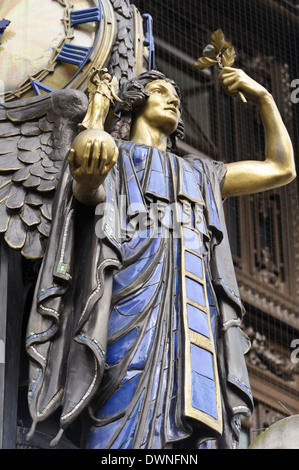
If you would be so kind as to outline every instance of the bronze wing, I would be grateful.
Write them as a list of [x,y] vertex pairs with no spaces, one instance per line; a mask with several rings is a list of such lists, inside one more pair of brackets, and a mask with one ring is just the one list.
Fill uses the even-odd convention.
[[28,259],[38,259],[42,257],[44,252],[44,242],[50,233],[52,203],[63,165],[77,131],[77,124],[82,121],[88,106],[88,100],[84,93],[73,90],[62,90],[27,99],[0,104],[0,229],[8,245],[15,250],[20,250],[23,256]]

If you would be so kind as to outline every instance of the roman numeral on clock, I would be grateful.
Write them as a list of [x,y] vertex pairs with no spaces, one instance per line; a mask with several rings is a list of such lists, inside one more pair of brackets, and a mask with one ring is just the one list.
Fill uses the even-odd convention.
[[79,66],[77,67],[82,67],[87,61],[89,57],[92,48],[88,47],[80,46],[69,44],[64,44],[64,45],[59,54],[57,58],[57,60],[70,63]]
[[37,95],[41,95],[41,91],[39,90],[42,90],[48,93],[53,91],[55,90],[45,85],[37,80],[33,80],[31,83],[31,85],[36,94]]
[[101,9],[99,5],[98,7],[96,7],[85,9],[74,11],[71,12],[71,26],[88,22],[97,21],[101,21],[102,14],[101,13]]

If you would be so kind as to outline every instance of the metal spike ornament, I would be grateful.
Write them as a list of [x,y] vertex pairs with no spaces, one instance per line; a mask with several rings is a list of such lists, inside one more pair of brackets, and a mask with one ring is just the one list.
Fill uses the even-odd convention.
[[[211,40],[209,44],[204,48],[203,52],[203,56],[198,59],[194,62],[193,66],[202,70],[210,67],[216,65],[221,69],[225,67],[231,67],[234,63],[236,57],[236,53],[234,47],[230,43],[225,40],[225,37],[221,29],[217,29],[211,36]],[[238,93],[245,104],[247,101],[243,93],[239,91]]]

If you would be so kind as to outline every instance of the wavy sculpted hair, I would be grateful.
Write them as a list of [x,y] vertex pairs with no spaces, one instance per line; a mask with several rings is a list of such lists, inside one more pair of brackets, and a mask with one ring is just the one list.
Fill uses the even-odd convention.
[[[120,96],[125,102],[124,104],[120,103],[116,104],[114,113],[115,117],[110,134],[117,139],[128,140],[130,139],[130,134],[132,121],[134,118],[134,111],[141,106],[142,106],[150,94],[145,88],[147,84],[155,80],[161,79],[171,83],[174,87],[181,101],[181,94],[179,89],[175,82],[167,77],[162,73],[156,70],[152,70],[144,73],[128,81],[122,90]],[[181,118],[175,132],[168,137],[167,151],[171,151],[175,149],[177,139],[183,140],[184,136],[184,124]],[[179,111],[182,111],[181,106]]]

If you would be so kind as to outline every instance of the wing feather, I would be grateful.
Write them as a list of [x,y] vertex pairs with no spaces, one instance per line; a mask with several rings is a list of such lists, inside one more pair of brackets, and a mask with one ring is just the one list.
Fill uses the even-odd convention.
[[41,138],[43,137],[37,136],[22,136],[19,141],[18,144],[18,149],[30,151],[39,150],[41,146]]
[[11,185],[11,189],[8,198],[6,202],[6,207],[10,210],[12,210],[21,209],[24,204],[25,200],[26,192],[23,186],[17,185]]
[[53,181],[43,180],[41,180],[39,185],[37,188],[38,191],[44,192],[48,192],[56,190],[57,182]]
[[26,193],[25,202],[26,204],[34,206],[41,206],[43,203],[43,198],[41,194],[37,192],[28,192]]
[[40,135],[42,131],[39,127],[37,122],[33,121],[34,122],[25,122],[25,123],[21,125],[21,134],[27,136],[31,136]]
[[38,125],[39,129],[44,132],[52,132],[54,128],[54,123],[49,121],[47,115],[39,120]]
[[21,252],[24,257],[30,259],[40,259],[43,255],[44,251],[42,243],[41,236],[38,230],[28,230],[27,233],[26,240],[22,249]]
[[1,138],[0,145],[0,155],[9,153],[16,152],[17,151],[17,147],[20,136],[12,136],[14,137],[9,137]]
[[40,212],[39,210],[24,203],[24,204],[20,213],[20,217],[23,222],[29,227],[31,227],[40,223]]
[[1,189],[5,186],[9,184],[11,181],[11,176],[10,174],[6,175],[8,174],[2,174],[4,175],[0,175],[0,189]]
[[9,178],[10,178],[12,182],[18,183],[24,181],[29,177],[30,173],[30,167],[31,166],[27,165],[25,166],[16,172],[15,172],[13,176],[10,175]]
[[18,158],[21,162],[26,163],[30,163],[32,164],[40,160],[41,159],[40,150],[41,149],[36,149],[38,150],[26,151],[20,150],[18,153]]
[[9,153],[8,153],[1,155],[0,156],[0,173],[11,171],[17,171],[24,167],[23,163],[17,158],[17,154],[13,152]]
[[[48,237],[50,232],[51,224],[49,220],[47,220],[41,213],[41,221],[37,228],[40,234],[45,237]],[[1,206],[0,209],[1,211]]]
[[0,232],[2,233],[7,231],[9,222],[11,216],[8,212],[6,207],[5,200],[3,200],[0,204]]
[[31,175],[23,182],[23,186],[26,188],[36,188],[40,186],[41,181],[40,177],[32,175]]
[[46,220],[51,221],[52,219],[52,206],[51,202],[47,202],[49,203],[44,203],[42,207],[41,208],[41,212],[45,219],[48,219]]
[[2,188],[0,190],[0,202],[1,202],[8,198],[11,188],[12,185],[11,182],[10,183],[6,185]]
[[0,137],[6,137],[11,136],[20,135],[20,130],[19,126],[15,125],[13,122],[9,121],[3,121],[5,122],[0,122]]
[[5,233],[5,239],[9,246],[14,249],[19,249],[23,248],[26,240],[26,236],[27,232],[21,219],[19,214],[12,214],[9,220],[8,227]]
[[83,120],[88,106],[88,99],[84,93],[74,90],[62,90],[30,98],[0,104],[0,232],[4,233],[4,237],[9,246],[18,250],[27,258],[34,259],[42,257],[43,253],[44,240],[50,234],[51,222],[52,202],[59,179],[63,163],[70,149],[71,144],[77,133],[77,124]]

